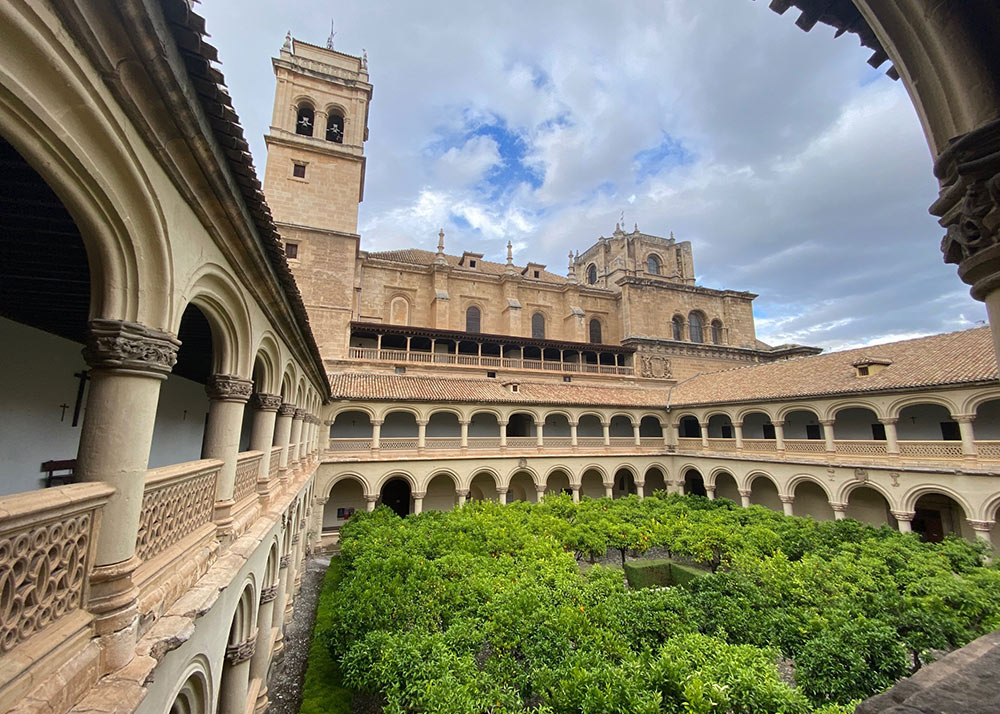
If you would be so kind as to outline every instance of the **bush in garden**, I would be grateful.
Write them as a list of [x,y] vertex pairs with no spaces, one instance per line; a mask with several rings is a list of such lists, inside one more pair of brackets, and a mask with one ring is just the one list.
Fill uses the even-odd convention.
[[[642,499],[584,499],[579,504],[563,494],[536,504],[469,503],[454,511],[399,518],[387,508],[355,514],[341,532],[342,580],[323,607],[328,627],[321,633],[331,656],[339,662],[345,684],[384,701],[384,712],[534,713],[589,712],[812,712],[846,714],[852,700],[886,688],[934,649],[954,648],[1000,625],[1000,569],[983,566],[984,547],[953,540],[937,545],[920,543],[915,537],[846,520],[826,523],[784,516],[760,507],[741,508],[727,501],[672,495]],[[714,571],[668,590],[627,588],[621,568],[579,565],[612,552],[619,563],[652,549]],[[779,655],[796,661],[798,690],[781,681],[775,664]]]

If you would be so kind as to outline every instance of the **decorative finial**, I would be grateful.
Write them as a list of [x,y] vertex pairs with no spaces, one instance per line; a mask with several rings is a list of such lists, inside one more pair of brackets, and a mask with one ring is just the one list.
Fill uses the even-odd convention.
[[616,234],[618,234],[622,232],[621,227],[619,222],[616,222],[615,233]]
[[361,66],[362,70],[367,71],[368,65],[367,54],[366,49],[362,48],[362,57]]
[[577,279],[575,267],[574,262],[574,255],[571,249],[568,256],[569,259],[567,276],[571,284],[572,283],[576,283]]
[[507,247],[507,254],[506,256],[507,264],[512,264],[513,260],[512,259],[512,243],[508,240]]
[[635,224],[634,222],[634,233],[639,233],[639,230],[636,222]]
[[673,231],[670,231],[670,240],[673,241],[675,240]]
[[442,227],[438,235],[439,239],[437,249],[438,253],[444,253],[444,238],[445,234]]
[[326,44],[326,48],[332,50],[334,46],[334,39],[335,35],[334,26],[334,20],[335,19],[331,18],[330,34],[328,37]]
[[291,51],[291,45],[292,39],[291,30],[287,31],[282,49],[287,51]]

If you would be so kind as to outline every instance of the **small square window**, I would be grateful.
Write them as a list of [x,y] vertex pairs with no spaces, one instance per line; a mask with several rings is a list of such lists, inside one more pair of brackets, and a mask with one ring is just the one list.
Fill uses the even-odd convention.
[[886,441],[886,434],[885,425],[881,423],[872,423],[871,426],[873,440],[880,441]]
[[869,366],[858,366],[857,369],[858,376],[869,376]]
[[511,391],[515,393],[519,391],[519,386],[516,384],[512,384],[511,387]]
[[496,378],[496,372],[494,371],[488,371],[486,375],[487,377],[488,378],[492,378],[490,379]]
[[288,259],[298,259],[298,244],[288,242],[285,246],[285,252]]
[[394,370],[395,374],[405,374],[406,372],[406,367],[404,366],[395,366]]
[[475,268],[476,266],[476,261],[474,260],[470,260],[469,263],[469,267],[471,268]]
[[534,271],[533,272],[534,278],[536,279],[540,278],[540,271],[536,270]]
[[762,424],[763,438],[768,439],[774,440],[776,437],[776,433],[774,425],[770,423]]
[[305,178],[306,174],[306,165],[303,163],[293,163],[293,176],[297,178]]
[[572,381],[572,377],[570,376],[563,376],[563,382],[564,382],[568,383]]
[[817,424],[806,424],[806,433],[807,439],[816,440],[821,439],[820,426]]

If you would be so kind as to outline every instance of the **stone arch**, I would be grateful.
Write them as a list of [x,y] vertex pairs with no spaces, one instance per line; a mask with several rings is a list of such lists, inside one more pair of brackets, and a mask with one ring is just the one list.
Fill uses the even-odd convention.
[[764,405],[754,405],[738,410],[735,417],[732,417],[734,422],[744,422],[749,415],[756,413],[764,414],[772,424],[776,416]]
[[506,475],[502,480],[498,482],[501,487],[509,488],[511,481],[515,475],[522,472],[528,474],[535,485],[540,485],[543,483],[539,478],[537,471],[532,466],[519,466],[515,465]]
[[169,700],[168,714],[209,714],[213,699],[211,667],[208,657],[203,654],[198,654],[184,668],[181,675],[178,679],[179,683]]
[[237,603],[234,609],[229,632],[228,645],[233,646],[238,645],[248,640],[253,634],[257,615],[256,611],[257,595],[254,580],[251,574],[244,580]]
[[[149,174],[126,138],[133,135],[91,96],[104,90],[86,83],[93,72],[80,66],[86,61],[81,53],[66,50],[59,35],[37,28],[35,15],[21,12],[17,5],[5,4],[0,10],[4,31],[4,43],[10,66],[31,65],[31,76],[8,72],[0,80],[0,133],[44,180],[66,208],[80,232],[88,258],[91,287],[89,317],[135,321],[158,330],[171,331],[174,278],[166,220]],[[144,289],[151,285],[160,286],[157,290]]]
[[310,137],[315,136],[316,104],[311,98],[302,95],[294,101],[295,121],[294,130],[296,134]]
[[472,334],[483,333],[483,321],[484,311],[482,306],[478,302],[474,302],[467,305],[464,313],[465,319],[465,332]]
[[363,475],[357,472],[348,471],[337,474],[329,479],[326,483],[322,491],[323,497],[329,500],[332,496],[332,490],[338,483],[349,480],[353,480],[361,485],[363,493],[368,494],[372,494],[377,492]]
[[750,500],[751,504],[759,505],[777,512],[783,512],[783,507],[780,498],[780,488],[775,478],[769,473],[756,469],[748,474],[745,481],[745,490],[750,490]]
[[660,275],[663,263],[661,257],[655,253],[648,253],[646,260],[646,272],[653,275]]
[[548,318],[543,310],[536,310],[532,315],[530,321],[531,333],[531,337],[535,339],[546,339]]
[[885,417],[885,414],[881,413],[877,404],[860,399],[853,399],[835,402],[826,406],[824,414],[822,415],[824,419],[835,420],[838,413],[848,409],[863,409],[871,411],[878,417]]
[[978,390],[973,394],[968,396],[963,402],[960,409],[961,413],[968,414],[975,414],[983,404],[994,401],[1000,401],[1000,390]]
[[684,331],[685,325],[685,319],[681,314],[676,314],[671,318],[672,332],[672,338],[677,341],[683,341],[685,337]]
[[396,325],[409,325],[410,305],[409,299],[403,295],[396,295],[391,298],[389,306],[389,323]]
[[971,517],[976,511],[971,505],[966,498],[957,491],[948,486],[937,484],[925,484],[913,487],[904,493],[901,499],[901,511],[913,511],[917,502],[921,496],[932,494],[937,494],[949,497],[957,503],[964,511],[967,517]]
[[373,493],[379,493],[390,480],[397,479],[401,479],[407,482],[412,491],[420,491],[418,481],[410,472],[399,469],[395,469],[386,472],[375,482],[374,486]]
[[683,473],[682,485],[683,493],[687,495],[707,496],[707,492],[704,477],[700,470],[692,467],[684,470]]
[[525,467],[516,468],[508,475],[506,485],[508,490],[507,503],[519,500],[531,503],[537,502],[539,485],[545,486],[539,483],[537,473],[532,469]]
[[477,475],[481,474],[485,474],[492,478],[495,487],[501,485],[502,478],[499,472],[493,467],[485,465],[478,465],[470,470],[465,480],[462,481],[462,488],[470,488]]
[[811,474],[797,474],[786,482],[783,493],[786,495],[794,495],[795,489],[800,485],[804,483],[812,483],[818,486],[823,492],[828,502],[834,501],[834,495],[826,485],[817,477]]
[[801,517],[811,517],[818,521],[832,520],[836,517],[831,504],[831,495],[825,484],[820,480],[810,475],[800,474],[793,477],[785,486],[785,496],[792,496],[792,514]]
[[597,317],[590,317],[588,324],[588,341],[592,344],[603,344],[604,330],[603,323],[601,319]]
[[499,497],[497,489],[500,482],[499,474],[494,469],[481,467],[471,472],[467,486],[470,500],[488,500],[497,501]]
[[595,285],[598,281],[598,272],[596,264],[591,263],[587,269],[586,275],[587,279],[587,283],[591,285]]
[[644,487],[644,494],[647,496],[653,495],[655,491],[663,490],[664,491],[668,490],[668,476],[669,472],[663,464],[655,463],[647,466],[643,475]]
[[926,404],[939,406],[945,408],[951,414],[955,414],[960,413],[959,406],[950,399],[944,395],[929,393],[924,394],[908,395],[891,402],[885,409],[885,414],[891,418],[899,418],[902,410],[908,407]]
[[705,327],[707,318],[704,312],[696,309],[691,311],[688,316],[688,323],[689,341],[696,343],[701,343],[705,342]]
[[[251,365],[249,361],[253,353],[250,348],[252,331],[249,310],[236,281],[223,267],[213,264],[207,264],[200,267],[191,280],[178,305],[177,314],[181,316],[188,305],[196,306],[205,315],[212,327],[214,369],[216,374],[230,374],[246,377],[250,377]],[[172,331],[177,333],[180,325],[179,317]]]
[[714,491],[716,498],[727,498],[737,503],[741,503],[741,497],[739,491],[739,483],[735,475],[728,469],[721,467],[711,471],[708,481],[706,485],[711,487]]
[[[255,389],[265,393],[276,394],[280,389],[280,379],[277,365],[281,365],[280,354],[280,349],[276,340],[271,332],[266,330],[261,336],[257,343],[254,360],[253,377]],[[258,363],[262,367],[258,382],[257,367]]]
[[579,477],[577,481],[580,485],[580,495],[592,498],[601,498],[605,496],[605,491],[604,484],[610,480],[604,470],[604,469],[596,465],[591,465],[581,469]]
[[546,494],[555,493],[563,493],[571,489],[572,476],[568,467],[556,465],[549,469],[544,476],[545,490]]
[[429,511],[443,511],[450,510],[457,506],[458,500],[457,493],[461,479],[455,472],[449,469],[436,469],[429,477],[424,486],[423,509]]

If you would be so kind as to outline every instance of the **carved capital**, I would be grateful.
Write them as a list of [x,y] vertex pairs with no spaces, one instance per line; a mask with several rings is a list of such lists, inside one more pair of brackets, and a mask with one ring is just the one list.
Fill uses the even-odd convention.
[[830,502],[830,506],[834,512],[846,512],[847,507],[847,503],[839,502]]
[[233,375],[227,375],[217,374],[210,377],[206,385],[206,392],[210,400],[217,401],[227,401],[246,402],[251,396],[253,385],[252,381]]
[[887,417],[879,419],[880,423],[884,425],[895,425],[898,421],[898,417]]
[[300,539],[300,533],[302,532],[297,530],[294,534],[291,540],[291,542],[293,545],[298,543]]
[[469,489],[460,489],[456,490],[456,495],[460,497],[468,497],[469,493],[470,493]]
[[748,498],[750,497],[752,492],[749,490],[745,489],[741,489],[738,491],[741,497],[745,497]]
[[973,530],[987,533],[991,531],[995,524],[995,521],[989,520],[979,520],[967,519],[967,521]]
[[413,491],[411,494],[414,499],[421,499],[425,497],[426,493],[425,491]]
[[278,417],[293,417],[296,410],[295,405],[287,403],[282,403],[278,409]]
[[225,658],[228,664],[232,666],[239,664],[248,660],[252,657],[255,651],[256,638],[252,636],[239,644],[227,646],[225,653]]
[[364,494],[364,500],[368,503],[375,503],[378,499],[378,495],[374,494]]
[[87,343],[83,351],[84,360],[94,369],[113,369],[144,373],[163,378],[170,373],[177,360],[177,354],[180,343],[173,335],[148,328],[138,323],[116,320],[97,319],[89,321]]
[[959,277],[972,287],[972,296],[983,301],[987,294],[1000,287],[1000,119],[996,119],[951,141],[935,162],[935,174],[941,182],[940,198],[929,208],[932,214],[940,217],[940,223],[946,232],[941,244],[944,262],[959,265]]
[[281,405],[281,397],[278,395],[274,395],[263,393],[256,393],[252,395],[250,402],[251,407],[260,411],[277,411]]
[[779,500],[783,503],[794,503],[794,495],[787,495],[781,494],[783,495],[779,495]]
[[915,517],[915,512],[891,511],[892,516],[898,521],[911,522]]
[[260,601],[261,605],[275,600],[277,596],[278,586],[274,586],[268,587],[261,590]]
[[307,414],[305,410],[296,408],[293,414],[293,419],[297,419],[301,420],[305,418]]
[[279,569],[285,569],[288,567],[290,560],[290,556],[286,554],[279,559]]

